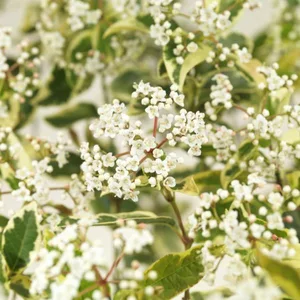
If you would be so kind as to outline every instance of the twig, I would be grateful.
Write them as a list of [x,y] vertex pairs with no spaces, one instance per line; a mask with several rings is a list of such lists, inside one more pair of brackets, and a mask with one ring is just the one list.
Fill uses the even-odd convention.
[[120,153],[114,156],[117,158],[127,155],[131,154],[130,153],[130,151],[125,151],[127,152]]
[[234,103],[233,106],[234,107],[239,110],[243,112],[248,116],[250,116],[245,108],[241,107],[241,106]]
[[107,281],[109,277],[110,277],[113,272],[117,267],[123,258],[125,254],[123,251],[119,256],[113,263],[104,280],[105,281]]
[[153,135],[153,137],[156,137],[157,133],[158,123],[158,117],[155,117],[154,120]]
[[96,283],[88,287],[82,291],[78,294],[77,298],[79,298],[88,293],[92,291],[98,287],[98,283]]
[[186,249],[189,249],[191,245],[192,240],[189,238],[184,227],[181,215],[179,209],[175,200],[174,198],[174,201],[170,202],[171,205],[176,216],[178,223],[180,229],[182,234],[182,240]]
[[101,286],[103,291],[103,295],[111,300],[109,287],[106,280],[102,278],[102,277],[99,271],[96,266],[93,266],[93,270],[95,273],[98,283],[98,285],[100,285]]

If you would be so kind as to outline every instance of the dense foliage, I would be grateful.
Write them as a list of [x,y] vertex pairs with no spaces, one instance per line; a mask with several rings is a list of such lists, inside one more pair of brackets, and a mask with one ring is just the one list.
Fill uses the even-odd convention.
[[[0,154],[1,206],[7,201],[18,201],[20,210],[0,216],[1,238],[0,267],[1,299],[18,296],[23,299],[82,300],[114,299],[118,300],[171,299],[177,296],[183,299],[233,300],[256,299],[300,299],[300,215],[300,115],[298,74],[300,67],[300,0],[273,1],[276,9],[272,24],[253,40],[232,29],[245,10],[259,9],[261,3],[257,0],[199,0],[187,6],[176,0],[42,0],[37,4],[33,1],[22,24],[23,41],[13,41],[11,28],[0,26]],[[56,140],[26,134],[29,125],[45,106],[56,112],[47,115],[44,121],[59,131]],[[90,232],[95,227],[107,227],[112,236],[112,246],[110,251],[101,229],[96,235]],[[101,99],[95,99],[95,93],[101,94]],[[78,100],[87,95],[88,101]]]

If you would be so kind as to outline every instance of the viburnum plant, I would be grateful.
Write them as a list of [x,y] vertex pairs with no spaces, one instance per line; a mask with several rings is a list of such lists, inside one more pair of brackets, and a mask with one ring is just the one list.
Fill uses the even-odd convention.
[[[187,5],[175,0],[42,0],[37,4],[30,5],[22,26],[24,40],[12,41],[11,28],[0,26],[0,138],[1,218],[0,299],[98,300],[103,299],[129,300],[158,299],[258,299],[300,299],[300,215],[300,107],[298,98],[300,58],[300,0],[274,1],[276,9],[272,25],[253,40],[233,30],[235,23],[245,10],[260,9],[261,3],[256,0],[199,0]],[[28,127],[44,106],[57,110],[44,120],[59,131],[56,140],[26,134]],[[12,212],[5,211],[6,202],[16,201],[20,209]],[[106,227],[111,235],[111,243],[100,227]],[[101,94],[101,99],[94,99],[95,90]],[[81,101],[83,95],[91,101]]]

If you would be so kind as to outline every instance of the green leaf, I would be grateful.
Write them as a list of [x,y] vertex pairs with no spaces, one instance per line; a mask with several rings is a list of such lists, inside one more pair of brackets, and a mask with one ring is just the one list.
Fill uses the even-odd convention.
[[289,265],[285,263],[272,259],[264,255],[259,251],[257,255],[258,257],[258,261],[262,268],[264,268],[269,274],[272,279],[279,287],[283,289],[283,291],[293,299],[300,299],[300,273],[295,269]]
[[30,281],[29,277],[22,275],[15,275],[10,282],[10,288],[18,294],[24,298],[29,298],[30,296],[30,295],[29,291],[31,282]]
[[286,176],[288,183],[291,187],[292,188],[298,188],[300,185],[300,171],[296,171],[292,172],[286,175]]
[[187,74],[196,66],[202,62],[208,57],[208,53],[212,50],[208,45],[202,45],[195,53],[191,53],[187,55],[182,65],[180,65],[176,62],[176,58],[173,53],[173,43],[169,43],[163,50],[163,58],[167,72],[171,81],[179,86],[180,91],[182,91],[184,83],[186,79]]
[[266,108],[270,113],[270,115],[276,115],[284,113],[284,106],[288,104],[289,104],[291,97],[292,93],[286,88],[281,88],[280,90],[276,92],[274,96],[269,96],[266,106]]
[[94,118],[98,116],[96,107],[93,104],[89,103],[77,103],[77,104],[65,107],[58,112],[49,116],[46,117],[46,121],[50,123],[52,126],[60,128],[63,127],[68,127],[80,120]]
[[85,30],[80,32],[81,33],[77,33],[70,39],[68,47],[66,51],[66,59],[68,62],[72,62],[76,61],[76,53],[80,52],[82,53],[86,53],[92,49],[92,34],[93,32],[89,29]]
[[205,270],[201,262],[200,254],[201,246],[199,246],[183,252],[171,254],[165,256],[156,262],[147,269],[145,273],[145,277],[147,278],[150,271],[154,271],[157,273],[157,277],[154,281],[149,278],[145,280],[145,286],[162,287],[163,289],[159,296],[163,299],[170,299],[180,293],[191,287],[199,282],[202,277],[201,273]]
[[141,300],[143,299],[143,293],[142,291],[130,290],[119,290],[115,295],[113,299],[116,300],[125,300],[127,299],[131,296],[135,297],[136,299]]
[[97,218],[98,222],[94,225],[97,226],[102,226],[115,225],[118,219],[130,220],[134,220],[138,223],[153,224],[157,224],[174,226],[175,222],[172,218],[168,217],[161,217],[151,212],[137,211],[133,212],[124,213],[112,214],[99,214]]
[[[2,284],[6,282],[7,278],[6,271],[5,269],[6,263],[2,254],[1,252],[0,255],[0,283],[2,283]],[[0,290],[0,294],[1,296],[1,292]]]
[[32,103],[46,106],[51,105],[58,105],[66,103],[69,99],[71,95],[72,90],[68,84],[65,70],[56,66],[52,71],[50,76],[47,81],[47,82],[37,95],[37,96],[32,99]]
[[247,161],[253,157],[256,153],[258,146],[254,145],[252,141],[246,140],[240,146],[235,156],[234,157],[235,163],[232,164],[228,163],[222,171],[221,174],[221,183],[223,188],[227,188],[231,181],[232,181],[242,174],[243,172],[239,165],[242,161]]
[[34,250],[39,240],[39,231],[37,211],[37,205],[34,201],[24,207],[15,215],[9,221],[3,232],[2,247],[3,254],[6,262],[9,268],[10,272],[14,273],[21,269],[25,267],[29,261],[30,257],[30,252]]
[[131,19],[125,18],[127,19],[124,19],[112,24],[105,32],[103,37],[106,38],[114,34],[119,33],[125,31],[139,31],[144,33],[148,33],[149,31],[147,27],[141,22],[135,19]]
[[[175,226],[175,222],[172,218],[163,216],[158,216],[155,214],[151,212],[137,211],[133,212],[119,213],[115,214],[103,213],[97,215],[97,222],[93,225],[96,226],[113,226],[117,224],[117,221],[121,219],[126,220],[133,220],[139,223],[151,224],[158,225],[162,225]],[[62,226],[66,223],[65,221],[76,222],[76,219],[72,218],[69,218],[64,221],[63,221]]]
[[22,32],[26,33],[30,33],[36,30],[36,23],[40,21],[41,9],[40,5],[39,5],[36,3],[32,3],[28,5],[25,12],[25,16],[22,23],[21,28]]
[[0,227],[5,227],[7,224],[9,220],[9,219],[2,215],[0,215]]
[[236,62],[235,65],[236,66],[238,70],[242,71],[248,78],[249,79],[254,82],[258,85],[260,83],[265,83],[266,80],[264,76],[260,73],[257,70],[258,67],[262,66],[261,62],[255,59],[253,59],[247,63],[242,63]]
[[68,155],[67,159],[68,161],[64,166],[60,168],[58,165],[59,164],[55,161],[53,161],[49,164],[53,167],[53,172],[50,173],[50,176],[54,177],[65,176],[70,176],[73,174],[79,174],[81,170],[80,165],[81,165],[83,161],[81,160],[80,156],[72,152],[71,151]]
[[194,196],[196,196],[200,193],[198,188],[193,177],[194,176],[190,176],[186,178],[181,182],[176,184],[176,188],[174,189],[173,190],[177,192]]
[[14,159],[8,158],[8,160],[9,164],[0,164],[1,178],[7,181],[11,187],[12,189],[16,189],[18,186],[18,182],[19,182],[15,177],[15,169],[19,169],[25,167],[31,171],[32,167],[31,159],[18,137],[12,132],[8,135],[7,142],[8,146],[13,146],[17,147],[18,151],[18,156]]
[[[7,107],[8,111],[7,112],[7,116],[3,117],[4,118],[0,117],[0,126],[3,127],[10,127],[14,128],[19,123],[20,119],[20,114],[21,110],[20,109],[21,105],[20,101],[16,99],[10,95],[6,95],[7,97],[11,97],[5,101],[3,95],[1,100],[4,102]],[[1,90],[0,93],[1,95]]]
[[32,163],[31,159],[22,145],[21,141],[20,140],[17,135],[12,132],[11,132],[8,137],[7,142],[10,146],[14,146],[18,145],[19,148],[18,157],[16,160],[16,168],[21,168],[25,167],[29,169],[33,168],[32,167]]
[[298,270],[299,273],[300,269],[300,245],[298,244],[294,245],[293,246],[293,247],[296,252],[295,256],[291,257],[293,258],[284,259],[284,263],[285,263],[294,268]]
[[293,129],[288,129],[288,130],[284,132],[281,138],[281,140],[286,142],[290,144],[298,144],[300,141],[300,133],[298,128],[291,128]]
[[[82,53],[87,56],[87,53],[94,48],[93,41],[94,36],[92,29],[88,29],[76,34],[75,34],[69,42],[66,52],[66,62],[72,63],[77,62],[76,55],[78,53]],[[66,72],[66,78],[67,82],[72,89],[72,97],[80,93],[89,88],[93,81],[94,77],[93,75],[89,74],[85,76],[79,76],[71,70],[69,68]]]
[[197,173],[193,175],[189,176],[177,184],[175,189],[174,190],[174,191],[182,193],[191,195],[196,196],[200,195],[200,193],[205,192],[212,192],[217,190],[220,186],[220,176],[221,172],[217,170],[213,171],[209,170],[210,171],[205,171]]
[[204,300],[210,297],[213,298],[214,298],[214,294],[218,294],[216,295],[223,294],[221,295],[225,298],[232,296],[232,291],[228,288],[219,287],[209,291],[199,292],[201,291],[193,292],[191,294],[191,300]]
[[142,81],[140,80],[148,81],[150,80],[148,71],[141,69],[128,69],[123,72],[117,76],[115,77],[110,86],[111,94],[112,94],[114,98],[118,99],[121,101],[128,102],[132,101],[132,97],[131,97],[133,90],[134,92],[133,83],[138,82]]
[[167,255],[174,252],[178,252],[182,251],[182,242],[178,238],[177,233],[172,230],[173,229],[168,226],[155,226],[153,229],[153,234],[155,237],[155,242],[152,246],[151,248],[153,251],[153,255],[151,255],[151,260],[148,264],[152,263],[163,256]]
[[225,47],[229,47],[229,48],[234,44],[236,43],[237,44],[241,47],[240,48],[246,47],[251,54],[253,48],[253,44],[252,40],[247,37],[247,36],[237,32],[232,32],[227,35],[227,36],[220,39],[220,41]]
[[231,20],[236,17],[237,17],[241,10],[242,10],[243,6],[243,5],[242,1],[230,0],[218,0],[219,4],[219,12],[223,12],[227,10],[230,10],[230,18]]
[[[291,216],[293,219],[294,220],[290,223],[288,222],[284,222],[286,228],[291,228],[294,230],[296,230],[298,239],[300,239],[300,215],[299,210],[295,210],[295,211],[288,212],[284,214],[283,213],[283,217],[287,216]],[[297,197],[297,200],[293,202],[297,203],[298,207],[300,204],[300,197]],[[299,187],[299,186],[300,185],[296,186]],[[299,249],[298,250],[299,252]]]
[[194,175],[193,176],[195,182],[198,188],[199,192],[199,193],[206,192],[213,192],[217,190],[220,186],[220,178],[221,172],[217,170],[212,170],[214,171],[209,170],[211,171],[206,171],[198,173]]
[[222,186],[223,188],[227,188],[230,183],[239,176],[242,172],[242,171],[240,168],[238,163],[236,163],[232,164],[228,163],[221,173],[221,180]]

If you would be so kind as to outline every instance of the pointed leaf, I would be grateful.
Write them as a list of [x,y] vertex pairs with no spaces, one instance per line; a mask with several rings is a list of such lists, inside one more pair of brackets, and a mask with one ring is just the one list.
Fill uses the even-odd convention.
[[11,218],[3,232],[2,247],[4,257],[9,269],[13,273],[25,267],[29,261],[30,252],[34,250],[39,239],[39,231],[37,211],[37,205],[34,201],[28,205],[24,207],[15,215]]
[[148,33],[149,30],[148,29],[143,23],[135,19],[123,19],[125,20],[121,20],[111,25],[105,32],[103,38],[107,38],[109,36],[120,32],[127,31],[138,31],[146,33]]
[[285,263],[272,259],[264,255],[260,252],[257,253],[259,263],[263,269],[264,268],[267,271],[274,282],[275,283],[284,290],[284,292],[288,295],[293,299],[300,299],[300,273],[295,269],[289,265]]
[[176,58],[173,53],[173,44],[169,43],[163,50],[163,57],[166,69],[169,76],[170,80],[178,85],[180,90],[182,91],[185,80],[188,73],[196,66],[205,60],[208,56],[208,54],[211,50],[210,46],[202,45],[195,53],[191,53],[187,55],[182,65],[180,65],[176,62]]
[[116,223],[118,219],[130,220],[134,220],[138,223],[153,224],[160,224],[165,225],[163,224],[174,226],[175,222],[172,218],[168,217],[161,217],[151,212],[138,211],[134,212],[125,213],[113,214],[102,214],[98,215],[98,223],[94,226],[104,226],[117,224]]
[[[174,226],[175,222],[172,218],[163,216],[158,216],[152,212],[136,211],[134,212],[133,212],[113,214],[106,213],[98,214],[97,217],[98,222],[93,225],[96,226],[113,226],[117,224],[117,221],[121,219],[126,220],[133,220],[137,222],[137,223],[141,223],[159,225],[163,225]],[[76,222],[77,220],[73,218],[68,218],[63,221],[61,225],[62,227],[67,222]]]
[[158,274],[156,280],[146,279],[145,286],[161,287],[164,288],[159,296],[164,299],[170,299],[180,293],[191,287],[199,282],[202,277],[201,273],[205,270],[201,262],[201,254],[200,256],[201,245],[181,253],[170,254],[165,256],[156,262],[146,270],[145,275],[146,278],[150,271],[154,271]]
[[46,121],[50,123],[52,126],[60,128],[63,127],[68,127],[72,125],[74,123],[81,120],[86,119],[94,118],[98,116],[96,107],[93,104],[89,103],[78,103],[74,105],[68,106],[64,108],[58,112],[47,117],[46,116]]

